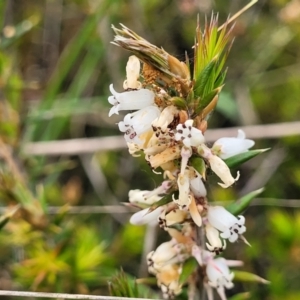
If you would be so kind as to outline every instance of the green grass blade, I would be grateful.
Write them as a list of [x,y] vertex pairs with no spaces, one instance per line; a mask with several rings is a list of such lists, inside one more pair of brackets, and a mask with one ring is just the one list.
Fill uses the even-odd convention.
[[258,195],[263,192],[264,189],[262,188],[257,190],[256,190],[249,193],[233,203],[230,204],[226,206],[226,209],[234,215],[238,215],[244,211],[251,203],[254,198]]

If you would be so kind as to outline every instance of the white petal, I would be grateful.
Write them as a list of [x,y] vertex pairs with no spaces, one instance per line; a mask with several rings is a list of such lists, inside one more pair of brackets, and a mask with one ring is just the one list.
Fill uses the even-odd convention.
[[195,173],[195,177],[193,177],[190,181],[190,186],[191,190],[193,193],[195,197],[206,197],[207,193],[205,186],[202,180],[202,176],[194,169]]
[[[109,103],[115,106],[118,106],[116,113],[120,110],[138,110],[154,104],[154,102],[155,94],[151,91],[147,89],[143,89],[131,91],[126,91],[122,93],[119,93],[115,91],[112,84],[111,84],[109,88],[113,96],[110,96],[108,99]],[[110,115],[114,113],[114,109],[113,112],[111,109],[110,114]]]
[[233,279],[234,274],[229,272],[231,271],[229,269],[224,258],[215,258],[217,259],[210,260],[207,265],[206,269],[206,273],[209,280],[210,285],[214,287],[218,288],[218,292],[221,292],[221,296],[224,291],[224,287],[229,288],[233,287],[232,279]]
[[130,190],[129,193],[129,202],[134,203],[151,205],[159,201],[162,197],[160,197],[157,195],[152,195],[148,197],[147,198],[147,193],[149,193],[151,191],[135,189],[137,190]]
[[224,208],[225,207],[219,206],[209,206],[207,216],[209,223],[214,227],[220,231],[223,232],[225,231],[232,226],[237,222],[238,222],[238,219]]
[[109,116],[108,114],[109,117],[113,115],[114,114],[119,114],[119,103],[118,105],[112,106],[109,112]]
[[224,240],[224,246],[223,244],[221,239],[220,239],[218,230],[212,226],[208,223],[207,223],[205,227],[206,237],[210,244],[206,243],[207,246],[209,250],[215,252],[213,251],[219,252],[225,249],[226,245],[226,243]]
[[218,154],[222,159],[226,159],[235,155],[243,153],[248,151],[249,148],[253,147],[255,143],[253,140],[245,139],[245,134],[242,130],[238,130],[238,134],[236,138],[234,137],[226,137],[218,139],[214,144],[212,148],[212,149],[216,149],[216,151]]
[[235,178],[232,177],[229,167],[226,164],[222,159],[215,155],[211,155],[208,159],[210,164],[210,166],[213,171],[223,182],[218,184],[224,188],[226,188],[232,185],[235,181],[239,179],[239,171],[237,177]]
[[158,264],[164,262],[165,262],[171,259],[175,256],[177,255],[176,249],[174,247],[174,243],[171,239],[171,241],[162,243],[154,252],[151,258],[152,259],[154,263]]
[[204,136],[200,130],[192,126],[193,124],[193,120],[189,119],[183,124],[178,124],[176,128],[177,131],[175,135],[175,140],[180,141],[181,139],[186,147],[194,146],[198,146],[203,143],[205,142]]
[[176,107],[171,105],[172,106],[167,106],[161,113],[159,117],[157,118],[152,122],[152,126],[162,131],[166,131],[167,130],[167,126],[173,121],[175,115],[177,115],[179,111],[178,110]]
[[144,209],[132,215],[130,219],[130,223],[134,225],[142,225],[154,222],[154,221],[157,222],[158,218],[164,208],[160,207],[151,212],[149,212],[149,208]]

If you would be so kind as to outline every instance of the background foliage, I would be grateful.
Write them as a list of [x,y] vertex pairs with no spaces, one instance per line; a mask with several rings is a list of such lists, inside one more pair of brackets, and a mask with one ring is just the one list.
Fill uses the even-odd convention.
[[[0,59],[0,203],[2,208],[11,207],[18,203],[23,205],[0,232],[0,288],[41,291],[100,294],[108,294],[107,282],[121,267],[132,276],[148,277],[142,255],[145,241],[164,240],[153,228],[135,227],[127,223],[129,215],[115,212],[110,214],[81,213],[71,214],[70,206],[111,205],[126,202],[129,189],[153,189],[159,176],[152,173],[142,159],[134,159],[124,150],[52,157],[30,155],[25,149],[26,143],[85,137],[104,137],[118,134],[116,123],[120,118],[108,118],[108,86],[112,81],[119,91],[123,83],[128,53],[110,44],[113,35],[110,24],[122,23],[183,61],[185,51],[192,57],[197,13],[202,21],[212,11],[218,11],[221,23],[245,5],[245,1],[148,0],[135,1],[109,0],[29,0],[25,1],[8,0],[0,2],[1,26]],[[300,2],[296,0],[262,0],[237,20],[233,33],[236,38],[227,62],[229,68],[225,86],[210,124],[211,128],[298,121],[300,112],[300,54]],[[238,299],[299,299],[300,257],[300,223],[299,202],[285,199],[299,199],[300,185],[299,153],[300,149],[299,136],[285,138],[257,140],[256,148],[272,148],[271,152],[261,155],[242,168],[242,177],[236,185],[228,190],[209,186],[210,198],[219,201],[231,200],[266,185],[265,191],[247,211],[247,239],[253,246],[234,245],[225,250],[228,258],[244,260],[246,271],[253,272],[271,281],[269,286],[236,282],[234,290],[229,291],[229,295],[239,292],[251,291],[251,295],[245,294]],[[54,205],[60,207],[55,214],[51,213]]]

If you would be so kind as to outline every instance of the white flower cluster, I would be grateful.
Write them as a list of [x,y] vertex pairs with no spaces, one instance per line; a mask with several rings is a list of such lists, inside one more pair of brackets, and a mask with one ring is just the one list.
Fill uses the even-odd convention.
[[[126,140],[131,154],[136,155],[140,152],[144,152],[145,158],[153,170],[161,167],[165,179],[159,187],[152,191],[133,190],[129,192],[129,202],[144,208],[133,215],[129,221],[133,224],[139,225],[158,222],[160,226],[170,234],[172,240],[162,244],[148,255],[148,262],[149,272],[155,275],[165,298],[171,298],[181,292],[181,285],[179,281],[183,262],[188,258],[193,256],[206,271],[204,282],[208,296],[212,294],[212,288],[216,289],[222,299],[226,299],[224,289],[232,287],[233,274],[229,270],[229,266],[242,264],[239,262],[233,264],[223,258],[214,258],[226,248],[226,241],[235,242],[239,239],[246,240],[242,235],[246,232],[244,216],[234,216],[222,206],[214,206],[208,202],[205,184],[205,170],[202,174],[191,162],[192,158],[196,156],[204,162],[204,168],[210,168],[220,179],[219,185],[224,188],[230,187],[239,177],[239,172],[234,178],[224,160],[241,153],[245,152],[254,145],[254,141],[246,139],[243,131],[239,130],[237,138],[222,138],[216,141],[210,149],[205,143],[205,138],[202,131],[196,122],[188,116],[188,112],[179,109],[168,101],[171,97],[167,91],[157,86],[143,84],[139,81],[140,75],[140,61],[136,56],[130,56],[126,69],[127,77],[124,83],[125,92],[117,93],[110,84],[111,95],[108,100],[113,106],[108,115],[118,114],[121,109],[130,111],[118,125]],[[207,243],[200,246],[196,244],[195,228],[194,224],[203,228],[206,235]],[[168,195],[172,195],[168,203],[161,205],[154,205]]]

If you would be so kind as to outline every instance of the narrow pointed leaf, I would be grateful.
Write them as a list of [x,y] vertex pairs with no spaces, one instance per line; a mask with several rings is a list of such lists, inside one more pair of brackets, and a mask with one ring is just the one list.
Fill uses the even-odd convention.
[[199,101],[199,104],[194,113],[195,116],[199,115],[200,112],[208,106],[215,97],[221,90],[221,88],[217,88],[209,93],[205,96]]
[[185,110],[187,109],[187,105],[186,100],[180,97],[174,97],[170,99],[170,100],[174,106],[175,106],[179,109]]
[[252,150],[251,150],[234,156],[224,160],[224,161],[227,165],[230,168],[238,166],[243,163],[251,159],[256,156],[269,150],[271,149],[269,148],[264,149]]
[[212,76],[214,72],[215,67],[217,63],[217,57],[214,59],[209,63],[206,66],[196,79],[196,82],[194,88],[195,95],[198,96],[203,97],[203,93],[209,82],[213,80],[214,82],[214,77]]
[[258,195],[263,192],[264,188],[260,188],[262,189],[255,190],[244,196],[235,202],[230,204],[227,207],[226,205],[226,209],[234,215],[238,215],[246,209],[251,203],[254,198]]
[[264,284],[268,284],[271,283],[267,280],[255,274],[249,272],[241,271],[234,271],[234,279],[235,281],[248,282],[255,282]]
[[198,263],[195,258],[191,258],[186,261],[185,261],[183,265],[182,272],[179,279],[179,284],[183,284],[187,281],[189,277],[197,268],[199,266]]
[[151,206],[150,205],[149,213],[159,207],[168,203],[172,201],[171,194],[167,194],[169,195],[164,196],[162,199],[155,203]]
[[216,79],[214,86],[217,87],[221,86],[222,85],[223,85],[227,72],[227,69],[226,69],[221,73],[220,73]]

